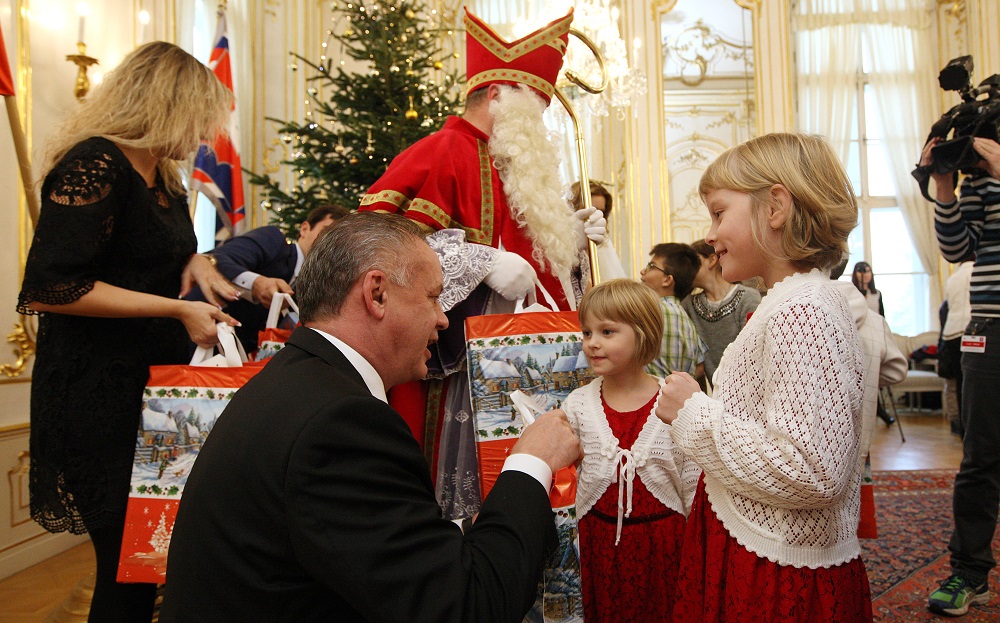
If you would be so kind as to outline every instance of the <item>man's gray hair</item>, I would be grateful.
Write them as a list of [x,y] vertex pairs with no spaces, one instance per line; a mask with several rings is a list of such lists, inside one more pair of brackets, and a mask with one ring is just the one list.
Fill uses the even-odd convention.
[[316,321],[338,315],[350,290],[359,277],[371,270],[378,269],[385,272],[390,281],[398,285],[407,285],[411,280],[414,243],[425,244],[421,230],[417,224],[402,216],[372,212],[357,212],[346,217],[318,239],[307,257],[295,282],[294,289],[302,323]]

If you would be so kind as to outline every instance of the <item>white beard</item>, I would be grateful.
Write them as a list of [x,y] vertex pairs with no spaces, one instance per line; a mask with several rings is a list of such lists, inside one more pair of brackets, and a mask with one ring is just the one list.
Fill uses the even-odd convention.
[[525,231],[533,246],[532,256],[542,268],[548,263],[555,274],[567,272],[577,263],[578,250],[571,208],[565,198],[565,190],[559,175],[559,151],[551,134],[542,121],[545,105],[544,101],[527,86],[514,87],[503,85],[499,97],[488,105],[494,120],[492,132],[488,145],[490,153],[499,172],[509,208],[514,219]]

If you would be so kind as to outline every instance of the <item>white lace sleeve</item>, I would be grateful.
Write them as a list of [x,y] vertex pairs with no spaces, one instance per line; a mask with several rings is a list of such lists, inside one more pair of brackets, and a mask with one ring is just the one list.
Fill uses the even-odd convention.
[[427,236],[426,241],[439,256],[444,277],[444,289],[439,299],[442,310],[447,311],[465,299],[492,269],[498,251],[490,246],[466,242],[464,230],[458,229],[444,229]]

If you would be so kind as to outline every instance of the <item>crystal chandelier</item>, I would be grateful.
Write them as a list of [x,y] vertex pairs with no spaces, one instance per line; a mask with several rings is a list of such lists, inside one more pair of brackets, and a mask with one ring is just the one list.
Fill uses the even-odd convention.
[[[567,12],[570,5],[576,6],[572,28],[580,31],[594,42],[604,57],[609,77],[609,86],[602,94],[590,95],[571,85],[565,95],[584,106],[587,112],[597,116],[607,116],[612,108],[619,118],[624,118],[626,109],[647,92],[647,79],[643,72],[630,65],[628,49],[619,31],[619,8],[610,6],[609,0],[577,0],[573,2],[546,2],[544,13],[532,20],[519,20],[514,26],[515,37],[521,37]],[[566,72],[571,71],[590,84],[599,84],[601,80],[600,71],[591,51],[579,40],[571,36],[559,80],[560,87],[569,84],[564,78]],[[633,43],[632,66],[641,42],[637,37]]]

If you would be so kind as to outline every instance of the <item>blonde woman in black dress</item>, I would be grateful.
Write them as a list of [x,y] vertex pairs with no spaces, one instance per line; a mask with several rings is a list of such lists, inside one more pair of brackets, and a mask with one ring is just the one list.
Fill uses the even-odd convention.
[[[225,125],[233,97],[208,68],[175,45],[154,41],[131,52],[73,111],[50,143],[41,187],[42,209],[27,262],[17,310],[39,316],[38,346],[31,393],[30,484],[32,518],[50,532],[88,533],[96,551],[97,571],[89,622],[150,622],[155,596],[155,584],[120,584],[115,581],[143,390],[152,364],[184,363],[188,357],[188,338],[202,346],[216,342],[216,322],[236,322],[220,310],[221,299],[237,297],[237,292],[196,249],[197,243],[188,210],[181,163]],[[178,300],[195,283],[207,294],[210,303]]]

